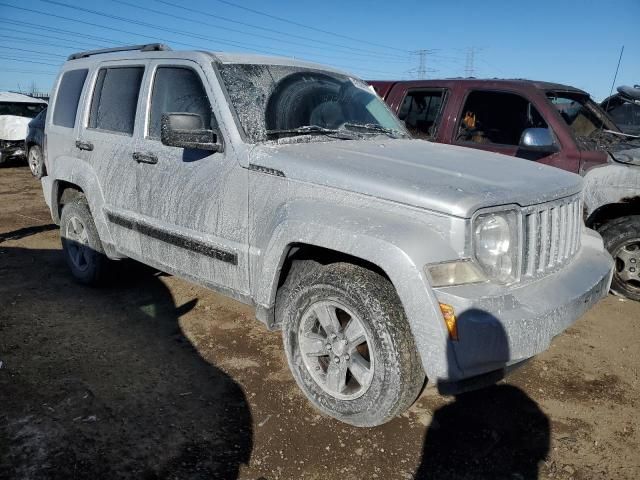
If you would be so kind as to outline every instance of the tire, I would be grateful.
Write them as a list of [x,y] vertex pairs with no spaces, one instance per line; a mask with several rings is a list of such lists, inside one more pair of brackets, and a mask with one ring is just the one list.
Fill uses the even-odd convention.
[[69,203],[64,204],[61,215],[60,229],[61,241],[66,262],[69,267],[74,278],[81,284],[95,286],[102,284],[107,278],[111,262],[106,256],[88,205],[84,196],[80,196]]
[[615,261],[615,268],[611,288],[612,292],[633,300],[640,301],[640,214],[615,219],[602,226],[598,231],[602,236],[606,248],[611,254]]
[[27,155],[27,159],[29,167],[33,176],[38,179],[42,178],[45,174],[45,168],[44,159],[41,147],[37,145],[34,145],[29,148]]
[[[306,270],[303,275],[292,271],[278,295],[276,317],[282,321],[284,346],[289,366],[298,385],[313,405],[322,412],[348,424],[360,427],[369,427],[383,424],[404,411],[415,401],[424,383],[425,376],[403,308],[392,284],[379,274],[359,266],[346,263],[336,263],[325,266],[315,264],[311,267],[297,267]],[[295,285],[286,285],[291,280]]]

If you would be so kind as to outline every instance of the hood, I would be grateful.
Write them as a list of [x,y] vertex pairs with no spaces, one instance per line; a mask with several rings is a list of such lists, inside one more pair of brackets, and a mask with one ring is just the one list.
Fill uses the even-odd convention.
[[0,140],[24,140],[27,135],[28,125],[32,118],[10,115],[0,115]]
[[633,148],[615,151],[610,151],[610,155],[618,162],[632,165],[636,165],[640,166],[640,147],[635,147],[637,148]]
[[580,176],[526,160],[467,148],[433,143],[421,140],[383,140],[315,142],[302,144],[272,145],[259,145],[252,150],[250,162],[257,165],[282,171],[289,179],[342,189],[457,216],[468,218],[479,208],[508,204],[533,205],[580,192],[582,183]]

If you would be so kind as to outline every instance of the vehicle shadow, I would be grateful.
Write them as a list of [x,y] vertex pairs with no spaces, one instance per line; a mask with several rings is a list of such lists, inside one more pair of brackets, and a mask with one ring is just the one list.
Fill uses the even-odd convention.
[[31,226],[22,228],[8,232],[0,233],[0,243],[1,243],[7,240],[16,240],[42,232],[58,229],[58,226],[54,224],[45,224],[43,225]]
[[[3,362],[0,375],[0,478],[36,478],[59,479],[83,478],[206,479],[237,479],[241,465],[249,462],[253,446],[252,418],[249,405],[240,385],[198,352],[181,327],[181,317],[198,306],[196,297],[177,303],[158,272],[132,262],[123,263],[108,286],[96,289],[76,284],[72,279],[60,250],[38,250],[0,246],[0,358]],[[216,338],[206,338],[210,346],[216,343]]]
[[[550,446],[550,423],[548,418],[536,403],[521,388],[503,383],[455,395],[453,401],[435,411],[425,436],[421,461],[415,476],[415,480],[430,479],[506,479],[535,480],[539,478],[539,464],[546,459]],[[462,342],[467,327],[480,318],[489,323],[492,334],[486,338],[485,348],[475,354],[481,357],[485,354],[494,360],[505,361],[509,356],[509,345],[507,337],[499,321],[486,312],[473,310],[457,319]],[[450,341],[448,358],[452,361],[456,358],[452,353],[453,348]],[[463,357],[458,354],[458,362]],[[468,357],[465,361],[473,361]]]

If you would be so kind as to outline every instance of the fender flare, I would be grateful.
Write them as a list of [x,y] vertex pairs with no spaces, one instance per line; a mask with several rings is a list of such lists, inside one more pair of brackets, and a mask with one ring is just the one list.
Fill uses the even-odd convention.
[[[336,207],[325,209],[318,215],[318,206],[300,205],[293,206],[289,204],[286,208],[286,215],[276,215],[280,219],[273,229],[268,243],[261,256],[261,262],[253,276],[254,296],[259,311],[273,311],[281,268],[291,247],[301,244],[328,249],[355,257],[371,263],[382,269],[395,287],[405,311],[426,375],[433,379],[437,378],[457,367],[455,360],[448,357],[447,347],[448,335],[437,300],[424,270],[425,264],[441,261],[443,257],[454,258],[455,253],[449,244],[425,223],[408,223],[406,218],[394,220],[387,212],[368,213],[364,225],[361,211],[351,207]],[[314,216],[306,215],[308,208],[314,208]],[[313,223],[308,222],[313,217]]]

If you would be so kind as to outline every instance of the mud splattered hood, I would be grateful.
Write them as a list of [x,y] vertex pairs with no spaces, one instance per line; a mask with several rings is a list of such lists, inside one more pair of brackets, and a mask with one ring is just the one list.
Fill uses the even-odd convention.
[[524,206],[541,203],[579,192],[582,184],[579,176],[551,167],[520,159],[467,148],[437,144],[420,140],[390,140],[383,140],[318,142],[286,145],[266,144],[256,146],[251,153],[250,163],[281,171],[288,179],[342,189],[462,217],[470,217],[478,208],[515,203]]
[[0,140],[9,140],[13,141],[18,140],[23,140],[27,137],[28,123],[32,120],[31,118],[12,115],[0,115]]

